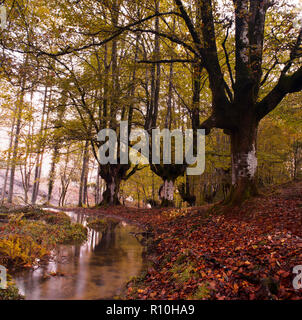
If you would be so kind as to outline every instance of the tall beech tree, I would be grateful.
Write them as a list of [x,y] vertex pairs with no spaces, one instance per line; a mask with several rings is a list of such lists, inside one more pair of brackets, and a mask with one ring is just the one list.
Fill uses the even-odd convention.
[[221,128],[230,136],[232,159],[232,191],[228,201],[233,204],[239,203],[248,197],[257,194],[256,182],[255,178],[257,166],[256,146],[257,136],[257,129],[260,121],[270,112],[275,109],[287,94],[302,90],[302,66],[297,65],[294,61],[299,61],[302,36],[302,27],[297,36],[296,42],[291,50],[289,59],[283,68],[274,88],[262,99],[259,94],[263,81],[263,53],[265,30],[265,21],[268,8],[272,5],[272,1],[264,0],[255,1],[243,0],[234,0],[235,22],[235,36],[234,40],[235,56],[235,77],[231,75],[231,68],[229,69],[233,87],[230,88],[223,74],[219,59],[215,31],[213,6],[211,0],[198,0],[201,16],[199,28],[195,27],[182,1],[174,0],[185,22],[194,44],[194,48],[209,76],[209,83],[212,94],[212,115],[199,126],[205,129],[208,135],[213,128]]
[[[69,67],[72,63],[62,59],[56,59],[61,70],[57,67],[53,69],[61,80],[67,84],[65,89],[70,103],[76,111],[81,122],[82,132],[74,135],[86,143],[88,149],[88,141],[95,158],[99,163],[98,149],[105,143],[97,140],[96,136],[103,129],[115,129],[118,136],[118,155],[121,147],[120,143],[119,120],[128,121],[129,128],[128,135],[129,136],[133,120],[135,100],[135,86],[137,74],[137,63],[139,39],[139,33],[135,38],[135,43],[134,50],[129,50],[125,45],[125,39],[119,39],[115,38],[109,43],[98,49],[93,47],[89,53],[89,59],[81,60],[81,57],[77,57],[84,72],[75,71],[76,67]],[[101,205],[120,205],[119,194],[121,181],[127,180],[138,168],[138,166],[131,167],[131,163],[121,164],[119,156],[117,163],[100,164],[98,172],[100,176],[105,182],[106,188],[102,195]],[[110,18],[105,19],[109,26],[117,27],[119,18],[119,1],[113,1],[112,7],[107,8]],[[80,190],[79,205],[82,205],[83,197],[84,185],[80,182]],[[82,176],[83,180],[87,174],[86,167],[88,162],[83,160]],[[129,82],[124,82],[125,75],[128,70],[130,71]],[[129,60],[132,61],[130,70],[125,65],[129,63]]]
[[[152,64],[151,75],[151,87],[150,102],[147,106],[147,112],[145,124],[145,129],[151,134],[151,130],[156,128],[157,124],[160,101],[161,77],[161,63],[156,61],[160,61],[160,39],[159,35],[160,29],[159,20],[159,16],[156,16],[154,26],[156,33],[154,39],[154,63]],[[178,177],[182,175],[186,169],[186,164],[177,164],[173,163],[169,164],[152,164],[152,152],[150,152],[150,167],[153,172],[164,180],[159,190],[159,197],[161,201],[161,206],[174,206],[174,201],[175,182]],[[173,77],[173,63],[170,63],[168,85],[168,89],[167,110],[164,122],[164,129],[171,129],[172,111],[172,99],[173,93],[172,89]],[[158,14],[160,5],[160,1],[155,0],[155,13]]]

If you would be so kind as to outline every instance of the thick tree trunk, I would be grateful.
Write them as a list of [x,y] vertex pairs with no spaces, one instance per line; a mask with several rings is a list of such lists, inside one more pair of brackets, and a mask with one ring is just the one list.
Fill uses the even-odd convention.
[[164,207],[169,207],[174,206],[174,199],[175,181],[173,180],[164,180],[164,182],[159,191],[159,197],[161,201],[161,206]]
[[111,176],[107,178],[104,178],[106,185],[106,190],[103,192],[102,197],[102,201],[100,205],[102,206],[111,205],[120,205],[119,197],[119,193],[121,180],[118,176]]
[[226,200],[226,204],[234,205],[238,205],[247,199],[258,194],[256,183],[257,159],[256,151],[257,147],[256,145],[257,139],[257,124],[253,124],[251,125],[242,125],[239,131],[231,133],[231,142],[232,164],[232,186],[230,195]]
[[183,201],[188,203],[190,207],[195,206],[196,201],[196,197],[194,194],[194,182],[192,179],[192,187],[191,184],[190,179],[186,174],[185,177],[185,183],[183,183],[178,186],[178,190],[181,197]]

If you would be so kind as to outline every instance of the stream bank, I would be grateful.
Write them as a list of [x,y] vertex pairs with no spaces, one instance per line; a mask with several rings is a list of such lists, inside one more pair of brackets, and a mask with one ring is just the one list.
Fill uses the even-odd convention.
[[[21,270],[16,270],[13,273],[16,285],[19,289],[21,294],[25,295],[25,299],[34,300],[68,300],[87,299],[91,300],[100,299],[111,299],[121,294],[125,285],[130,278],[139,274],[144,267],[143,253],[144,249],[134,235],[140,231],[136,226],[130,225],[126,222],[120,219],[114,223],[108,222],[109,227],[99,231],[88,227],[89,214],[72,212],[61,213],[61,210],[45,209],[48,214],[51,212],[52,220],[57,221],[57,217],[61,217],[63,215],[72,221],[72,226],[80,226],[87,231],[87,240],[67,243],[58,243],[51,249],[47,258],[43,261],[41,260],[31,266],[27,265]],[[45,221],[37,225],[45,227]],[[3,236],[10,232],[7,230],[1,234]]]

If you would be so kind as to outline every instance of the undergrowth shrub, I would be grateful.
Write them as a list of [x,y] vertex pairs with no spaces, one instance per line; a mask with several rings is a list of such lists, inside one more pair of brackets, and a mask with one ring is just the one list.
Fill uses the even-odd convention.
[[25,220],[23,214],[16,215],[12,215],[8,224],[1,228],[0,233],[0,261],[4,261],[3,265],[10,269],[14,269],[35,264],[37,259],[42,259],[47,256],[54,247],[59,244],[66,244],[81,243],[87,240],[87,228],[86,228],[80,224],[73,224],[68,216],[63,213],[46,213],[45,215],[41,215],[40,220]]
[[46,247],[42,246],[36,242],[29,236],[17,234],[12,234],[5,238],[0,240],[0,254],[6,262],[8,268],[17,267],[28,265],[32,265],[37,258],[42,259],[49,254],[49,252]]

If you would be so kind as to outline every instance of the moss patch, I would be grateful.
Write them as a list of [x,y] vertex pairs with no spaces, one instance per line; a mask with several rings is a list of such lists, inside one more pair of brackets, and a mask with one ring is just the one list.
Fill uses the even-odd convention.
[[119,222],[118,220],[109,218],[98,218],[92,217],[88,219],[87,227],[96,231],[100,232],[104,232],[113,227],[117,225]]
[[195,291],[194,294],[189,297],[189,300],[206,300],[210,298],[211,289],[210,291],[208,283],[201,283]]

